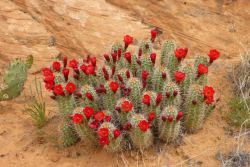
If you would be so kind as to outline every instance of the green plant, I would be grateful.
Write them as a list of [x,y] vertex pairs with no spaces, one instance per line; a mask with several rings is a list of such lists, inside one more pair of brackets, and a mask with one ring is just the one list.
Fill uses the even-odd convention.
[[29,102],[27,107],[25,107],[24,111],[32,118],[36,126],[39,128],[43,127],[47,122],[48,121],[46,111],[46,104],[43,98],[42,90],[41,86],[41,82],[37,83],[37,79],[35,77],[35,94],[32,93],[32,91],[31,91],[31,95],[30,99],[26,99],[30,101]]
[[[245,101],[238,97],[231,99],[230,103],[229,101],[229,106],[231,110],[227,114],[227,119],[228,123],[236,127],[240,127],[244,121],[250,118],[250,111],[248,107],[249,105],[250,107],[250,98],[246,99]],[[249,123],[245,125],[247,126],[246,127],[250,128],[250,123]]]
[[[53,62],[51,67],[42,69],[46,88],[53,93],[52,98],[58,102],[60,113],[63,123],[75,127],[68,131],[73,133],[71,138],[67,135],[62,134],[65,138],[76,139],[73,134],[77,133],[81,140],[96,146],[98,144],[109,151],[119,151],[126,145],[131,145],[135,148],[142,150],[151,146],[154,140],[160,138],[165,141],[169,142],[177,139],[181,131],[182,122],[180,122],[184,115],[183,121],[186,129],[192,131],[199,129],[202,125],[206,113],[215,103],[214,95],[215,93],[212,87],[206,86],[207,80],[208,67],[219,57],[220,53],[216,50],[211,50],[207,57],[198,57],[193,65],[184,61],[188,51],[188,48],[176,48],[174,41],[167,41],[163,42],[162,51],[158,61],[157,55],[154,51],[155,39],[157,35],[156,31],[152,29],[151,39],[140,42],[137,54],[133,54],[127,49],[133,42],[133,37],[128,35],[124,36],[124,45],[117,43],[113,44],[110,54],[104,54],[104,66],[98,67],[96,63],[96,57],[89,56],[85,59],[73,59],[68,61],[67,56],[61,59]],[[160,62],[161,66],[157,66],[157,62]]]
[[20,59],[16,59],[11,62],[9,67],[3,77],[3,84],[1,88],[0,89],[0,101],[3,101],[10,100],[20,95],[23,89],[24,84],[27,78],[27,73],[29,68],[30,69],[33,63],[33,56],[31,55],[27,57],[26,61]]

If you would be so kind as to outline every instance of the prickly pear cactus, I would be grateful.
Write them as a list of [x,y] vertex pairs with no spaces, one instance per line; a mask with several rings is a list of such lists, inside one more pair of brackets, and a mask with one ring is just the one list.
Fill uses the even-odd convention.
[[20,59],[16,59],[11,62],[9,67],[3,77],[3,85],[1,89],[0,87],[0,101],[3,101],[10,100],[20,95],[23,89],[24,84],[27,78],[28,69],[30,69],[32,65],[33,61],[33,56],[31,55],[27,57],[26,61]]
[[[68,62],[67,57],[62,58],[60,61],[54,61],[51,67],[43,70],[44,75],[45,87],[53,93],[52,98],[56,100],[59,104],[62,120],[66,128],[63,129],[63,136],[68,146],[77,141],[76,132],[82,141],[94,146],[99,146],[110,152],[119,151],[127,146],[131,146],[136,149],[143,150],[150,147],[154,141],[160,139],[166,142],[173,142],[179,137],[182,128],[192,132],[200,128],[205,118],[205,113],[210,112],[215,105],[214,98],[214,91],[212,87],[207,86],[207,76],[208,68],[218,56],[219,52],[213,51],[208,54],[209,59],[198,57],[193,65],[184,61],[188,51],[188,48],[180,48],[172,41],[165,41],[162,46],[161,56],[159,58],[154,48],[158,48],[159,44],[155,44],[157,34],[157,30],[152,30],[150,39],[139,42],[138,50],[134,54],[129,50],[129,46],[133,43],[134,39],[129,35],[125,35],[123,40],[124,44],[116,43],[112,45],[111,52],[104,54],[104,62],[102,66],[96,65],[96,57],[87,56],[86,58],[77,60],[73,59]],[[69,130],[68,125],[73,128]],[[73,133],[65,133],[69,131],[68,130]]]

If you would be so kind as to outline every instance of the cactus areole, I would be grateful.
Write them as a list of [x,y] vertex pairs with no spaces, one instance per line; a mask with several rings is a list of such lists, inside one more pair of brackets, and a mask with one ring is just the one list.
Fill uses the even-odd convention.
[[[52,62],[50,67],[42,70],[46,89],[51,92],[53,98],[58,104],[62,121],[62,141],[65,146],[74,145],[78,138],[93,145],[98,145],[111,152],[122,150],[129,144],[136,149],[145,149],[151,146],[156,138],[168,142],[174,142],[179,136],[182,129],[189,131],[194,131],[200,129],[205,118],[206,112],[215,107],[215,92],[213,88],[207,85],[207,75],[210,66],[220,55],[218,51],[213,49],[204,56],[196,56],[194,64],[186,63],[185,58],[188,57],[188,48],[184,47],[177,47],[173,41],[167,41],[159,42],[157,30],[152,29],[150,38],[138,44],[138,50],[134,53],[131,51],[129,46],[134,45],[134,38],[129,35],[125,35],[122,43],[117,43],[113,44],[110,53],[105,53],[103,58],[104,62],[102,66],[96,63],[96,57],[90,56],[84,59],[74,59],[70,60],[66,57]],[[162,48],[160,54],[153,48]]]

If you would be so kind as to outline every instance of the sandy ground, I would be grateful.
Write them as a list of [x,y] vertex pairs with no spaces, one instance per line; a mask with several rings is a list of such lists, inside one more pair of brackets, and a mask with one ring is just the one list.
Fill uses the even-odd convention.
[[[220,166],[220,162],[215,158],[218,152],[227,153],[235,149],[238,143],[235,137],[237,130],[232,131],[225,121],[224,116],[228,109],[227,103],[233,95],[231,82],[228,77],[231,66],[239,61],[239,55],[242,43],[245,47],[249,46],[250,38],[249,28],[250,22],[250,3],[245,0],[233,1],[217,1],[213,0],[201,1],[191,0],[186,2],[180,0],[176,1],[150,0],[146,2],[142,0],[135,1],[129,0],[125,2],[116,0],[97,0],[93,1],[81,0],[0,0],[0,77],[7,66],[9,60],[18,57],[24,57],[29,54],[33,54],[35,58],[34,65],[30,71],[29,78],[26,84],[24,93],[16,99],[8,102],[0,102],[0,166],[7,167],[53,166],[114,167],[127,166],[131,167],[138,166],[154,167],[161,166],[198,166],[211,167]],[[152,148],[140,155],[135,151],[115,154],[107,153],[101,149],[91,148],[81,143],[69,148],[62,148],[57,143],[59,118],[56,103],[46,98],[50,121],[43,129],[39,130],[34,126],[31,119],[22,111],[25,103],[25,95],[29,95],[29,88],[32,84],[34,77],[31,73],[36,71],[43,67],[48,65],[51,60],[61,52],[71,57],[84,56],[91,53],[100,57],[97,61],[102,62],[101,54],[107,52],[113,41],[121,40],[124,34],[131,34],[138,39],[144,39],[151,28],[157,26],[163,33],[160,38],[175,39],[179,46],[186,46],[190,48],[189,59],[200,53],[203,54],[213,47],[221,51],[222,56],[210,69],[209,81],[216,89],[221,98],[220,102],[213,113],[209,116],[204,125],[203,129],[194,134],[184,134],[183,142],[179,145],[162,145],[157,148]],[[250,151],[250,140],[246,138],[241,148]]]

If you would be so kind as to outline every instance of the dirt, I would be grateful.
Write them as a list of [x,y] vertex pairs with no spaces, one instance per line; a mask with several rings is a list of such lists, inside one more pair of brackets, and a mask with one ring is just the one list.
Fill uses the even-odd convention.
[[[164,166],[198,166],[211,167],[220,166],[220,162],[215,158],[218,152],[228,153],[235,149],[237,143],[235,130],[231,130],[224,117],[225,113],[229,111],[226,103],[234,96],[231,82],[227,77],[232,65],[240,61],[239,55],[242,45],[249,48],[250,40],[249,26],[250,22],[250,2],[245,0],[212,0],[200,1],[192,0],[188,1],[140,0],[135,1],[101,0],[88,1],[76,0],[0,0],[0,77],[12,58],[23,57],[32,54],[35,58],[34,64],[29,74],[29,78],[25,85],[25,89],[22,95],[16,99],[8,102],[0,102],[0,166],[7,167],[20,166],[24,167],[35,166],[73,166],[96,167],[145,166],[149,167]],[[145,151],[142,155],[134,151],[114,154],[106,152],[98,148],[91,148],[80,142],[69,148],[63,148],[57,144],[59,119],[56,103],[48,98],[48,92],[44,91],[50,120],[44,128],[39,130],[34,126],[31,119],[23,111],[26,101],[24,97],[29,95],[29,90],[35,76],[31,73],[38,71],[41,67],[48,66],[49,62],[60,53],[73,57],[84,56],[89,54],[97,55],[99,64],[102,60],[102,54],[109,51],[111,44],[115,41],[121,40],[124,34],[131,34],[137,39],[142,39],[147,37],[149,30],[153,27],[158,27],[162,32],[160,38],[175,39],[179,46],[189,47],[190,51],[188,55],[189,59],[198,54],[206,54],[211,47],[220,50],[222,54],[221,58],[210,68],[209,81],[215,87],[221,100],[213,113],[209,116],[201,130],[194,134],[184,134],[183,141],[177,145],[161,145]],[[250,151],[250,141],[246,139],[241,148],[246,151]]]

